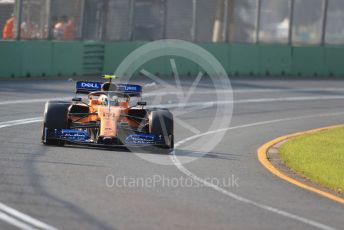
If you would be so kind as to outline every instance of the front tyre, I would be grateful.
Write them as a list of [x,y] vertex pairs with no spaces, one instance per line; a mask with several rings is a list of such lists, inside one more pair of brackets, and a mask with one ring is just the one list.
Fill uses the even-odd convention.
[[154,152],[158,152],[169,153],[173,151],[174,147],[174,122],[172,113],[168,110],[154,110],[156,111],[151,111],[149,115],[149,133],[153,134],[157,136],[163,137],[164,143],[165,144],[155,146],[154,151]]
[[67,120],[68,111],[70,104],[69,102],[57,101],[50,101],[46,103],[45,107],[43,124],[42,139],[42,143],[46,145],[62,146],[64,145],[64,141],[56,139],[50,136],[55,132],[55,129],[64,129],[68,128],[68,118]]

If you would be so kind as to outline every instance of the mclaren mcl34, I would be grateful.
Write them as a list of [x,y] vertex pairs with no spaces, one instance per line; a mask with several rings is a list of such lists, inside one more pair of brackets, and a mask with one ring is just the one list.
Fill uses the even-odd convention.
[[76,82],[76,93],[74,98],[70,101],[48,101],[45,106],[42,136],[42,143],[46,145],[58,146],[62,146],[66,144],[79,145],[115,147],[119,146],[131,149],[138,148],[148,149],[153,152],[170,153],[174,148],[174,128],[173,115],[168,109],[160,108],[147,108],[147,103],[142,100],[142,86],[131,84],[112,83],[112,77],[108,75],[108,81],[104,82],[92,82],[80,81]]

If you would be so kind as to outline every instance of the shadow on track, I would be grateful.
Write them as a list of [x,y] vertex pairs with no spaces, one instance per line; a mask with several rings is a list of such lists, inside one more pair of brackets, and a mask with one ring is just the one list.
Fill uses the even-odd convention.
[[81,218],[83,222],[87,222],[91,227],[91,229],[100,229],[109,230],[114,228],[107,225],[99,220],[98,220],[81,208],[70,202],[62,199],[50,193],[46,189],[41,182],[41,176],[39,174],[38,170],[35,165],[36,162],[39,162],[38,158],[44,155],[47,149],[45,146],[41,146],[41,147],[36,154],[30,154],[26,161],[27,168],[30,180],[30,184],[36,193],[47,198],[50,202],[52,201],[62,205],[63,208],[68,210],[77,215]]

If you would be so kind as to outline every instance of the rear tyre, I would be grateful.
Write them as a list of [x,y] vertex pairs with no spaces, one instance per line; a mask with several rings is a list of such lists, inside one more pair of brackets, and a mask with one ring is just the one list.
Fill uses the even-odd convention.
[[156,111],[151,111],[149,115],[149,133],[154,134],[154,135],[163,137],[165,143],[162,145],[158,145],[154,146],[154,152],[161,153],[169,153],[173,151],[174,147],[174,124],[173,117],[172,113],[168,110],[154,110]]
[[42,143],[46,145],[64,146],[64,141],[55,139],[50,137],[55,131],[55,129],[64,129],[68,128],[68,122],[67,118],[68,110],[70,103],[69,102],[57,101],[50,101],[46,103],[45,108],[43,124],[42,139]]

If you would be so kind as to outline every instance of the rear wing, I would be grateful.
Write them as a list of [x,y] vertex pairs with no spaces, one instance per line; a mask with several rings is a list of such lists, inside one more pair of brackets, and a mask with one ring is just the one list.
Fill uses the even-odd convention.
[[142,94],[142,86],[138,85],[128,84],[117,84],[117,90],[118,92],[126,94],[130,96],[136,97],[140,97]]
[[[97,92],[102,90],[102,85],[105,83],[99,82],[94,82],[78,81],[76,84],[76,93],[79,94],[88,94],[93,92]],[[135,96],[140,97],[142,93],[142,86],[138,85],[130,84],[116,84],[117,88],[116,91],[120,93],[126,94],[130,96]]]
[[79,94],[88,94],[92,92],[100,91],[103,83],[101,82],[93,82],[80,81],[76,82],[76,93]]

